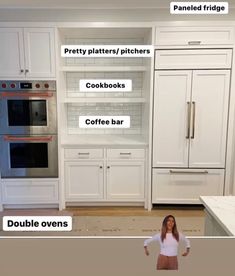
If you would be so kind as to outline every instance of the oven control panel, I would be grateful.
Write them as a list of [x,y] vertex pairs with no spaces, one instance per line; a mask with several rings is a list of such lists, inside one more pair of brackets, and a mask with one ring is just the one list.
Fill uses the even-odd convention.
[[12,81],[5,80],[1,80],[0,83],[0,91],[13,91],[28,90],[49,91],[47,90],[54,91],[56,90],[56,81],[16,81],[12,80]]

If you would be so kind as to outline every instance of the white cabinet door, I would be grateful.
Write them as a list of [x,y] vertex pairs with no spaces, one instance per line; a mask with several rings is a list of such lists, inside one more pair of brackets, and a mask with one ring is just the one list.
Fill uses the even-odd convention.
[[201,46],[208,45],[233,45],[234,41],[234,28],[231,26],[215,26],[184,26],[164,27],[164,26],[156,28],[156,39],[155,44],[161,46],[165,45],[174,46],[182,46],[193,47],[203,45]]
[[224,169],[153,169],[152,180],[152,203],[169,203],[192,204],[201,204],[199,197],[204,195],[205,196],[223,196],[224,176]]
[[197,70],[193,71],[192,98],[192,112],[190,147],[189,167],[212,168],[225,168],[225,163],[226,135],[227,124],[228,104],[229,94],[230,70]]
[[25,53],[25,64],[26,76],[31,78],[36,77],[55,77],[55,55],[54,34],[54,30],[51,28],[25,28],[24,31]]
[[109,161],[107,165],[107,200],[130,201],[144,201],[144,162],[138,161]]
[[58,181],[56,180],[47,179],[39,180],[41,179],[25,180],[8,179],[3,181],[2,182],[2,202],[5,204],[37,204],[42,203],[47,204],[54,203],[58,203]]
[[86,161],[88,162],[83,161],[77,162],[79,161],[65,161],[65,172],[66,194],[66,199],[77,201],[75,200],[87,200],[91,199],[96,200],[103,199],[103,183],[104,185],[103,176],[103,161]]
[[184,50],[155,50],[155,69],[162,70],[171,68],[171,70],[176,69],[211,69],[215,68],[226,69],[230,69],[232,61],[232,49],[214,49]]
[[20,77],[24,76],[24,59],[23,36],[23,30],[20,28],[0,28],[0,77],[3,78]]
[[154,103],[154,114],[153,145],[153,167],[188,167],[188,160],[189,136],[189,117],[191,90],[191,85],[192,71],[156,71],[155,76]]

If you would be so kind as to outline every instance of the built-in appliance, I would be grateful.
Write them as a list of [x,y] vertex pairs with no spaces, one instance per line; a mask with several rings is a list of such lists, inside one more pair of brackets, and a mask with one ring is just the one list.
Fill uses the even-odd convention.
[[55,81],[0,81],[0,161],[1,177],[4,178],[58,177],[58,158],[56,106],[56,85]]
[[1,153],[0,157],[1,171],[1,178],[11,178],[18,177],[16,178],[35,177],[58,177],[58,173],[57,140],[57,135],[35,135],[31,136],[11,135],[0,135],[0,149]]
[[43,134],[57,134],[56,109],[56,85],[55,81],[0,81],[0,134]]

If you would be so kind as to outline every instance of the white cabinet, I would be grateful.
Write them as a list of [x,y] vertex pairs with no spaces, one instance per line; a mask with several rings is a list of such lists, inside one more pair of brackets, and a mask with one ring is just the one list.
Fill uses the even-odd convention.
[[228,45],[233,45],[234,41],[234,28],[231,26],[168,26],[160,26],[156,28],[156,36],[155,45],[160,46],[187,46],[187,47],[191,46],[193,47],[197,46]]
[[144,162],[140,161],[109,161],[107,164],[107,199],[116,200],[130,200],[128,201],[135,200],[144,200]]
[[153,167],[179,167],[202,168],[225,168],[225,163],[226,137],[228,110],[228,106],[230,77],[230,70],[192,70],[180,71],[155,71],[155,78],[154,117],[153,142]]
[[191,71],[156,71],[155,76],[154,112],[153,147],[153,167],[186,167],[188,164],[188,151],[189,139],[186,137],[188,129],[188,123],[187,118],[189,110],[189,106],[191,89]]
[[103,180],[104,176],[103,171],[103,161],[91,161],[87,162],[83,161],[77,162],[79,161],[65,161],[65,172],[66,184],[65,182],[66,198],[68,200],[96,200],[103,199],[104,195],[104,185]]
[[224,177],[224,169],[152,169],[152,203],[168,203],[191,204],[200,204],[199,196],[205,196],[209,195],[211,196],[222,195],[223,191]]
[[152,203],[163,203],[200,204],[199,195],[223,195],[226,148],[229,102],[231,56],[232,52],[228,49],[210,50],[201,50],[164,50],[156,51],[155,62],[155,70],[153,129],[152,197]]
[[24,57],[23,34],[23,29],[17,28],[0,28],[0,61],[1,59],[0,66],[0,77],[7,77],[5,78],[14,77],[19,77],[24,76],[23,72],[24,68]]
[[79,148],[81,149],[65,149],[65,159],[73,159],[77,160],[82,159],[102,159],[103,157],[103,149],[85,149]]
[[55,55],[54,34],[54,30],[51,28],[24,28],[24,35],[25,57],[25,74],[27,78],[44,77],[55,77]]
[[229,96],[230,76],[230,70],[220,70],[198,71],[193,71],[192,94],[192,99],[191,103],[192,113],[192,130],[190,138],[190,144],[189,167],[210,168],[225,168],[226,139]]
[[143,149],[107,149],[107,159],[140,159],[144,159],[145,157],[145,150]]
[[26,179],[28,180],[20,179],[5,179],[1,181],[2,189],[2,203],[5,204],[45,204],[50,204],[54,203],[58,204],[58,180],[46,179]]
[[0,28],[0,39],[1,43],[0,48],[0,78],[13,78],[18,79],[29,78],[50,78],[55,77],[55,55],[54,28]]
[[[79,148],[67,148],[65,151],[65,202],[110,202],[144,202],[145,176],[145,149],[129,149],[125,148],[119,149],[107,149],[95,148],[91,149]],[[81,160],[85,156],[86,160]],[[81,157],[78,153],[82,153]]]
[[227,69],[231,68],[232,56],[232,49],[212,49],[186,50],[180,49],[182,50],[155,50],[155,70],[168,69],[207,69],[220,68]]

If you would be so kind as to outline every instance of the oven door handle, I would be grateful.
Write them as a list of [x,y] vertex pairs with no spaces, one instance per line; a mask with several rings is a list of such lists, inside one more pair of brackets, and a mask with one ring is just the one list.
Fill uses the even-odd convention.
[[1,94],[0,92],[0,96],[4,98],[7,97],[19,97],[32,98],[36,97],[34,98],[48,98],[53,96],[53,92],[44,92],[42,93],[38,92],[34,93],[26,92],[2,92]]
[[52,141],[52,136],[48,136],[44,137],[46,136],[38,137],[24,137],[4,135],[4,140],[7,141],[27,141],[44,142],[48,142]]

